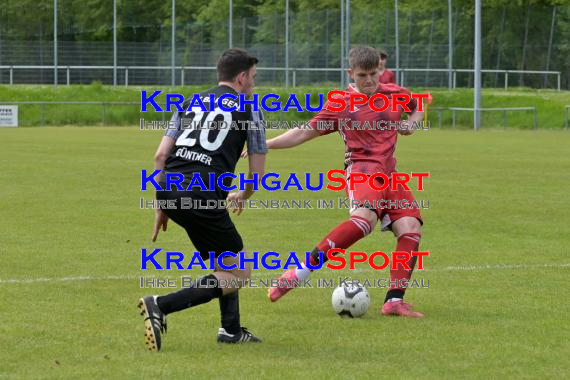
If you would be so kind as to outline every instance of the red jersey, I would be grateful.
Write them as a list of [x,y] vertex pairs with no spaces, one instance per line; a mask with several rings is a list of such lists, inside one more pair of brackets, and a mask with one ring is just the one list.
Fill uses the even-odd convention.
[[[322,135],[338,131],[345,144],[345,171],[350,172],[359,172],[371,175],[377,172],[388,174],[395,172],[396,160],[394,156],[397,137],[397,129],[396,125],[389,126],[390,121],[395,122],[400,120],[404,109],[399,105],[396,111],[392,112],[392,95],[406,93],[411,96],[410,90],[394,84],[378,85],[376,92],[386,95],[390,102],[390,106],[384,111],[380,112],[372,110],[368,104],[358,105],[355,112],[350,112],[349,101],[349,93],[359,93],[353,86],[349,85],[344,96],[347,106],[344,110],[337,112],[327,110],[326,106],[315,116],[309,122],[312,128],[317,130]],[[412,99],[406,105],[411,111],[417,107],[417,99]],[[384,99],[376,98],[374,105],[380,109],[384,104]]]
[[395,84],[396,83],[394,74],[391,70],[387,69],[385,69],[383,73],[379,76],[379,83],[382,84],[387,84],[391,83]]

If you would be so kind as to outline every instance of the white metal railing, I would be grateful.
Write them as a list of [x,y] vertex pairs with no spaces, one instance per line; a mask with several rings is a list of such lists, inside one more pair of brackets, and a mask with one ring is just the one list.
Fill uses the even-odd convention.
[[[45,106],[71,105],[84,106],[101,106],[101,121],[104,126],[106,123],[107,107],[120,106],[140,106],[140,102],[112,101],[113,102],[90,101],[7,101],[0,101],[2,105],[32,105],[40,106],[40,126],[44,126],[45,122]],[[162,120],[164,121],[164,113],[161,113]],[[160,105],[165,107],[164,103]]]
[[[551,75],[555,75],[557,79],[557,90],[560,91],[561,89],[561,72],[557,71],[548,71],[526,70],[504,70],[482,69],[481,72],[484,73],[496,73],[504,75],[504,89],[508,89],[508,84],[509,74],[534,74]],[[400,80],[401,84],[404,85],[404,80],[405,72],[424,72],[428,71],[433,72],[442,72],[449,73],[449,69],[401,69]],[[452,82],[452,87],[456,89],[457,77],[457,73],[474,73],[474,69],[453,69],[452,72],[453,77]]]
[[[172,70],[172,66],[114,66],[110,65],[104,66],[71,65],[67,66],[58,66],[58,70],[66,70],[66,85],[71,85],[70,74],[71,70],[94,70],[98,69],[109,70],[120,70],[124,71],[124,85],[129,86],[129,70]],[[502,70],[482,69],[481,73],[496,73],[504,75],[504,89],[508,88],[510,74],[526,74],[549,75],[556,76],[557,82],[556,90],[561,90],[561,72],[557,71],[515,70]],[[292,82],[292,86],[296,88],[297,82],[297,72],[343,72],[342,68],[295,68],[273,67],[258,67],[257,70],[262,71],[287,71],[291,73]],[[0,65],[0,69],[9,70],[9,85],[14,84],[14,70],[34,69],[39,70],[54,70],[54,65]],[[406,77],[405,73],[410,72],[436,72],[449,73],[450,69],[403,68],[398,69],[391,69],[395,72],[399,72],[400,84],[404,86]],[[181,81],[180,85],[185,86],[185,75],[186,71],[197,70],[216,70],[216,66],[175,66],[174,69],[180,72],[181,77]],[[457,80],[457,73],[474,73],[474,69],[452,69],[452,88],[456,88]]]
[[[536,107],[508,107],[506,108],[478,108],[478,111],[485,112],[492,112],[503,111],[503,117],[506,128],[506,111],[533,111],[533,129],[537,129],[538,125],[537,112]],[[456,107],[450,107],[448,108],[452,113],[452,127],[455,128],[456,126],[456,111],[463,111],[474,112],[475,110],[474,108]]]

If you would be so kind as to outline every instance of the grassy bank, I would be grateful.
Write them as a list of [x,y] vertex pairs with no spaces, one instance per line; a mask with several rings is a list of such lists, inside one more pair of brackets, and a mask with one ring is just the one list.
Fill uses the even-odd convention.
[[[59,105],[20,105],[19,110],[20,126],[102,125],[137,126],[141,117],[147,120],[162,120],[170,118],[170,113],[140,112],[139,105],[77,105],[73,104]],[[63,86],[0,86],[0,103],[17,101],[76,102],[132,102],[140,104],[142,90],[161,90],[164,92],[156,98],[159,103],[165,104],[165,93],[179,93],[188,96],[196,92],[207,90],[207,86],[180,87],[119,87],[105,86],[96,83],[91,85]],[[510,90],[484,89],[481,104],[486,108],[521,107],[537,107],[538,128],[559,129],[564,128],[565,116],[565,105],[570,105],[570,92],[562,92],[549,90],[516,89]],[[502,127],[528,129],[533,128],[533,113],[529,111],[483,112],[483,127]],[[429,91],[434,97],[433,108],[446,109],[450,107],[473,107],[473,91],[469,89],[459,89],[455,90],[416,88],[415,92]],[[303,94],[313,94],[312,99],[316,99],[316,95],[334,89],[330,87],[298,87],[294,89],[262,87],[256,89],[261,96],[270,93],[275,93],[285,100],[292,91],[298,94],[302,106],[305,100]],[[434,111],[429,113],[432,127],[452,128],[452,112],[445,110],[438,112]],[[266,118],[273,120],[308,120],[313,112],[286,112],[266,113]],[[472,112],[457,112],[455,125],[459,128],[470,128],[472,124]]]

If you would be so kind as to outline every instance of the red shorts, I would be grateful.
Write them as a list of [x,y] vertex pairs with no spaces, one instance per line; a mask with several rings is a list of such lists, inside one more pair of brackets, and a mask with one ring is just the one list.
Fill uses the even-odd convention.
[[[403,189],[402,184],[398,184],[396,191],[391,189],[391,183],[385,190],[376,190],[369,186],[368,182],[354,184],[354,190],[350,190],[350,181],[347,181],[347,185],[345,191],[350,200],[351,212],[358,208],[368,208],[374,210],[382,224],[382,230],[388,230],[393,222],[403,217],[408,216],[416,218],[423,224],[423,221],[421,216],[419,207],[414,204],[415,200],[412,191]],[[374,182],[378,188],[384,184],[381,178],[375,177]]]

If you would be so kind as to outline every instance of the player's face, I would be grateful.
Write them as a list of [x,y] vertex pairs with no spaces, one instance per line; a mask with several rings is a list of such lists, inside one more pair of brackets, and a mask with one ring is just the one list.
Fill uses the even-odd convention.
[[360,92],[369,97],[373,94],[378,86],[379,72],[377,68],[369,69],[368,70],[358,67],[357,68],[348,70],[350,77],[354,80],[356,87]]
[[245,97],[249,97],[253,94],[253,90],[255,86],[256,71],[256,67],[254,64],[248,71],[244,72],[241,79],[242,81],[242,92],[247,96]]

